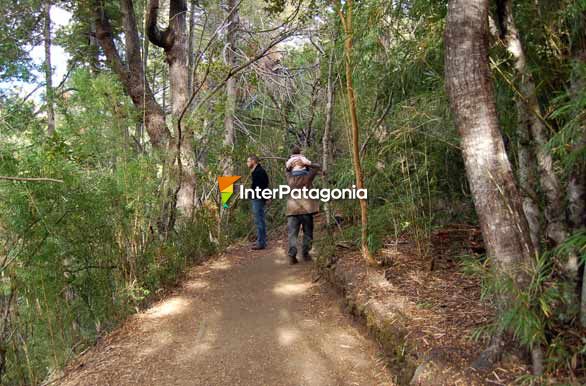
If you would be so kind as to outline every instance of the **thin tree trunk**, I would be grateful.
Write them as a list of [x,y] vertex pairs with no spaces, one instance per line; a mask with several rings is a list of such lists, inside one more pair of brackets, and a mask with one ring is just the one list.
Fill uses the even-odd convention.
[[[488,59],[488,14],[489,0],[450,0],[448,7],[445,37],[446,47],[445,67],[447,92],[457,127],[461,136],[463,155],[467,175],[488,255],[501,276],[512,278],[521,289],[527,285],[527,279],[524,268],[536,254],[529,234],[529,226],[523,212],[521,200],[498,125],[495,99]],[[493,340],[493,345],[480,356],[481,362],[493,364],[498,358],[503,340],[498,333]],[[498,299],[501,310],[507,299]]]
[[[570,174],[567,191],[568,201],[569,219],[573,230],[576,230],[586,226],[586,162],[577,160]],[[572,99],[580,98],[580,93],[584,93],[584,89],[586,89],[586,80],[579,72],[571,77],[570,92]],[[581,136],[579,138],[572,151],[577,152],[583,151],[586,146],[586,119],[582,113],[582,120],[579,125],[580,125]],[[584,66],[586,63],[586,42],[582,41],[578,47],[574,48],[573,59],[575,63]]]
[[[226,153],[223,157],[221,167],[224,175],[234,175],[233,154],[235,143],[235,129],[234,124],[237,96],[236,78],[231,76],[226,83],[226,98],[224,116],[224,139],[223,143]],[[236,58],[235,51],[237,40],[237,33],[239,21],[239,17],[237,8],[239,1],[235,0],[228,0],[227,6],[228,18],[228,24],[226,36],[225,55],[226,64],[231,68],[236,66]]]
[[[524,119],[526,128],[521,129],[528,131],[535,142],[537,161],[540,179],[540,184],[546,199],[546,206],[545,215],[547,222],[546,235],[558,245],[562,243],[569,235],[569,230],[565,220],[564,201],[560,182],[553,168],[553,159],[549,151],[546,147],[548,140],[541,108],[538,101],[535,83],[531,72],[528,67],[523,45],[514,18],[511,0],[499,0],[497,4],[499,9],[499,22],[502,34],[508,51],[516,62],[514,66],[517,73],[517,84],[521,94],[520,99],[517,103],[520,116]],[[580,281],[578,257],[577,253],[570,253],[565,269],[577,285]],[[581,313],[583,321],[586,326],[586,309]]]
[[190,93],[193,92],[194,61],[195,57],[193,50],[194,50],[195,17],[195,11],[198,4],[198,0],[191,0],[190,5],[189,29],[188,44],[188,89]]
[[165,68],[162,72],[163,82],[162,92],[161,101],[162,105],[162,109],[164,112],[166,116],[167,114],[167,91],[168,75],[168,71],[165,71]]
[[[328,181],[328,176],[330,155],[332,118],[334,103],[334,93],[333,70],[333,66],[335,50],[335,44],[331,50],[328,64],[326,106],[326,112],[323,139],[322,137],[322,147],[323,151],[322,158],[322,171],[324,176]],[[326,223],[329,227],[331,224],[331,208],[329,202],[324,203],[324,210],[326,217]]]
[[535,250],[539,252],[540,248],[541,227],[540,220],[540,212],[539,207],[536,201],[537,195],[535,190],[536,182],[535,158],[528,128],[526,124],[527,122],[524,110],[521,106],[522,102],[517,102],[518,125],[517,129],[518,139],[518,169],[517,171],[520,191],[522,196],[522,202],[524,213],[529,225],[531,241]]
[[44,40],[45,62],[44,64],[45,70],[46,98],[47,124],[47,132],[49,136],[53,135],[55,128],[54,96],[54,92],[52,82],[51,48],[51,21],[50,16],[51,0],[45,0],[44,5]]
[[[346,3],[347,8],[345,16],[340,5],[339,14],[345,34],[345,42],[344,46],[345,56],[345,66],[348,107],[350,114],[352,130],[352,152],[356,181],[356,186],[359,190],[364,188],[363,175],[361,166],[359,144],[359,126],[356,109],[356,101],[353,87],[352,72],[352,55],[353,45],[352,12],[353,0],[348,0]],[[360,199],[361,219],[361,248],[363,257],[368,265],[376,265],[376,261],[372,255],[368,245],[368,214],[367,201],[364,199]]]
[[[586,212],[586,167],[582,164],[576,164],[574,167],[569,177],[567,192],[569,215],[570,222],[574,230],[580,229],[582,227],[586,226],[586,220],[585,216]],[[586,138],[583,138],[580,146],[583,148],[586,147]],[[584,128],[584,129],[586,133],[586,128]]]
[[[304,131],[304,141],[303,148],[308,149],[313,143],[313,122],[315,118],[315,112],[317,103],[319,96],[320,81],[320,77],[318,75],[312,85],[312,92],[311,90],[309,109],[310,117],[308,121],[306,129]],[[320,68],[320,59],[321,55],[318,55],[315,64],[315,68]]]
[[[574,165],[570,174],[567,189],[568,206],[570,223],[573,231],[586,227],[586,163],[583,159],[578,158]],[[580,322],[583,327],[586,327],[586,267],[583,261],[580,268],[582,274],[581,278],[580,305]],[[579,72],[571,78],[570,90],[571,98],[575,99],[580,97],[580,93],[583,93],[586,86],[586,80]],[[576,63],[583,66],[586,62],[586,43],[582,39],[573,50],[573,58]],[[577,152],[583,151],[586,146],[586,120],[582,113],[582,120],[580,123],[581,135],[578,140],[572,151]]]
[[[143,34],[142,55],[142,61],[143,81],[145,85],[148,84],[147,70],[148,68],[149,46],[149,41],[147,36]],[[143,106],[142,111],[142,120],[137,134],[138,138],[139,146],[144,149],[144,138],[145,124],[146,106]],[[146,12],[143,16],[144,19],[143,24],[143,31],[147,31],[146,18]]]
[[[517,103],[519,118],[522,126],[520,130],[523,136],[527,131],[534,141],[540,184],[546,199],[546,208],[545,213],[547,222],[546,235],[557,244],[561,243],[568,237],[568,231],[565,223],[562,192],[560,183],[553,168],[553,159],[546,147],[548,140],[541,108],[538,102],[536,88],[531,71],[528,67],[523,45],[513,17],[511,0],[498,0],[501,33],[504,39],[507,50],[512,56],[514,60],[514,66],[517,73],[517,82],[520,94],[520,99]],[[574,255],[568,265],[568,269],[572,272],[577,272],[577,259]],[[532,227],[533,218],[530,216],[529,220]]]
[[95,19],[92,19],[89,24],[89,45],[91,54],[90,63],[90,71],[92,75],[97,76],[99,72],[99,64],[100,60],[99,55],[99,43],[96,37],[96,24]]
[[11,313],[14,309],[13,301],[16,299],[16,287],[14,277],[5,270],[3,273],[8,280],[5,282],[5,286],[8,282],[10,286],[6,286],[0,299],[0,382],[1,382],[6,371],[7,358],[6,355],[8,344],[13,331],[11,331],[12,317]]

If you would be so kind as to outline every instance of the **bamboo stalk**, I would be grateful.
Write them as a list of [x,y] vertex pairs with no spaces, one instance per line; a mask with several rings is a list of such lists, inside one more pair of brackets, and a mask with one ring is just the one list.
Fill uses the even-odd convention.
[[49,182],[64,183],[64,181],[62,180],[49,178],[39,177],[26,177],[28,178],[22,177],[21,177],[0,176],[0,180],[20,181],[23,182]]

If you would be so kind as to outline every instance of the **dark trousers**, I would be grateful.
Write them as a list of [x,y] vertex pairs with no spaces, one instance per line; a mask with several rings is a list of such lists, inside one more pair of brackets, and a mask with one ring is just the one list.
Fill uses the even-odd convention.
[[267,246],[266,226],[265,219],[265,201],[261,199],[252,199],[252,208],[254,217],[254,221],[257,229],[257,246],[263,248]]
[[301,215],[292,215],[287,217],[288,237],[288,253],[289,257],[296,257],[297,253],[297,241],[300,228],[303,227],[303,237],[302,252],[304,257],[311,251],[313,236],[313,214],[303,214]]

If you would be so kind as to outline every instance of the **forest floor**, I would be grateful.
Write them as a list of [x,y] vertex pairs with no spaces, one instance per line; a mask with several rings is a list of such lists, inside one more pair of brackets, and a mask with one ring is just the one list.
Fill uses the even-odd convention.
[[65,369],[64,376],[52,384],[67,385],[210,385],[394,385],[394,379],[377,344],[368,338],[364,329],[342,311],[337,298],[328,285],[314,280],[313,264],[303,263],[293,267],[287,264],[284,241],[274,239],[266,251],[251,251],[248,245],[236,245],[201,265],[192,268],[180,285],[168,296],[127,320],[123,325],[75,360]]
[[[433,231],[426,255],[433,257],[433,265],[430,258],[420,258],[417,243],[406,237],[388,238],[379,254],[383,264],[378,267],[367,267],[360,251],[344,242],[336,244],[333,261],[319,270],[343,295],[349,312],[366,321],[370,332],[376,336],[390,360],[393,372],[401,384],[412,383],[426,385],[509,385],[529,373],[524,360],[511,348],[496,367],[486,371],[475,371],[470,366],[487,344],[486,339],[473,339],[476,330],[490,323],[494,317],[494,309],[486,302],[481,299],[481,287],[479,279],[463,273],[461,264],[463,254],[471,259],[479,259],[484,250],[479,228],[463,224],[452,224]],[[411,379],[416,367],[418,376]]]

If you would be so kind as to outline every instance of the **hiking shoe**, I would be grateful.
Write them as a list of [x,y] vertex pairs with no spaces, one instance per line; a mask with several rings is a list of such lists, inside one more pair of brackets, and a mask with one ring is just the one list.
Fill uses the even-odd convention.
[[292,265],[298,264],[298,261],[296,257],[294,256],[290,256],[289,259],[289,264]]
[[264,246],[258,246],[256,245],[254,246],[250,249],[255,250],[263,250],[267,248]]
[[310,254],[308,253],[307,253],[303,255],[303,259],[305,262],[309,262],[313,261],[313,260]]

